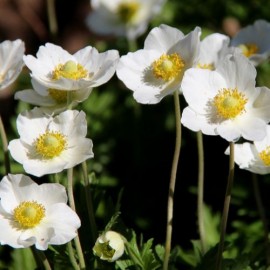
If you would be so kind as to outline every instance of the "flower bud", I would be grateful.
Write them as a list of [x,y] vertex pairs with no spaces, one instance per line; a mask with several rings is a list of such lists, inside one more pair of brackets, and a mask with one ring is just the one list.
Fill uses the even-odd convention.
[[107,232],[98,237],[95,244],[93,248],[93,251],[96,256],[100,257],[100,259],[112,262],[116,260],[123,255],[124,251],[124,239],[122,235],[116,232],[112,231],[107,231]]

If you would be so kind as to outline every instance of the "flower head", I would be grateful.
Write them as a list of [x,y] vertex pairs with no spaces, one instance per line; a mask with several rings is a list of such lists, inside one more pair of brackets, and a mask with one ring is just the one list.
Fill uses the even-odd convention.
[[85,138],[87,131],[87,126],[85,113],[74,110],[67,110],[54,117],[45,115],[40,109],[36,108],[31,111],[24,112],[17,117],[17,127],[20,138],[10,141],[8,148],[12,157],[18,162],[22,164],[26,172],[39,177],[43,175],[60,172],[65,169],[71,168],[89,158],[93,158],[92,145],[92,140]]
[[50,89],[55,89],[68,91],[73,90],[86,89],[99,86],[107,82],[115,73],[115,68],[119,58],[119,54],[117,50],[110,50],[100,54],[94,47],[88,46],[80,50],[72,55],[70,54],[59,46],[50,43],[46,43],[45,46],[40,46],[40,47],[37,53],[37,58],[31,55],[24,56],[24,61],[26,65],[31,71],[31,76],[42,85]]
[[93,251],[96,256],[100,257],[100,259],[112,262],[116,260],[123,255],[124,251],[124,242],[123,238],[119,233],[112,231],[107,231],[107,232],[98,237],[95,244],[93,248]]
[[189,106],[183,110],[182,121],[183,125],[194,131],[201,130],[204,134],[211,135],[219,135],[228,141],[235,141],[241,137],[250,140],[262,140],[266,134],[266,126],[270,119],[270,92],[268,88],[264,87],[255,87],[256,70],[252,63],[245,57],[242,54],[237,53],[229,55],[220,63],[215,71],[192,68],[185,73],[182,83],[183,94]]
[[126,37],[131,40],[143,34],[146,30],[151,19],[155,16],[160,13],[164,4],[166,0],[113,0],[109,1],[103,0],[95,0],[91,2],[92,6],[91,12],[87,18],[86,23],[89,28],[93,31],[102,35],[110,35],[122,36]]
[[[45,112],[49,114],[58,113],[65,110],[69,106],[75,107],[79,103],[87,99],[92,91],[92,88],[81,89],[72,91],[72,90],[67,91],[63,90],[54,89],[48,88],[42,85],[33,79],[32,82],[33,89],[28,89],[15,92],[14,98],[25,102],[34,105],[38,106]],[[68,94],[70,99],[68,101]]]
[[23,248],[35,245],[37,249],[46,250],[49,245],[61,245],[66,243],[73,239],[77,234],[77,230],[81,225],[80,220],[76,213],[67,205],[67,196],[64,186],[54,183],[50,183],[38,185],[31,179],[27,176],[19,174],[15,175],[10,174],[2,179],[0,183],[0,224],[1,228],[0,233],[0,241],[1,245],[8,245],[14,248]]
[[270,54],[270,23],[264,20],[256,20],[253,25],[249,25],[241,29],[231,40],[230,46],[239,48],[242,53],[256,66],[268,58]]
[[219,62],[223,57],[225,55],[221,54],[221,52],[224,48],[228,47],[230,40],[228,36],[222,34],[216,33],[214,33],[207,36],[201,41],[200,45],[199,54],[197,60],[194,65],[194,67],[213,70],[216,68]]
[[0,44],[0,90],[1,90],[7,87],[15,81],[21,72],[24,65],[23,58],[25,50],[25,46],[23,41],[19,39],[12,41],[7,40],[1,43]]
[[166,96],[173,93],[175,91],[179,91],[183,75],[188,68],[192,67],[196,59],[199,50],[200,38],[201,33],[200,28],[196,27],[194,31],[185,36],[182,32],[175,28],[166,25],[162,25],[151,30],[144,43],[144,48],[133,53],[129,53],[121,57],[117,66],[116,73],[118,77],[130,90],[134,91],[133,95],[137,102],[145,104],[154,104],[159,102]]
[[[242,169],[244,169],[254,173],[261,174],[270,174],[270,127],[268,124],[266,131],[267,133],[264,139],[257,141],[253,141],[253,143],[247,142],[240,144],[235,144],[234,151],[235,163]],[[229,148],[225,150],[225,154],[230,154]]]

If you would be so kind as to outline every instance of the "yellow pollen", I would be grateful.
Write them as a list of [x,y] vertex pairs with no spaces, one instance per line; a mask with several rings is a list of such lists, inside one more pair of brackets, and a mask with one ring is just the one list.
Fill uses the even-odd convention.
[[197,66],[197,68],[204,69],[214,70],[215,68],[213,64],[204,64],[198,63]]
[[25,229],[32,228],[38,225],[45,216],[45,207],[41,204],[40,204],[35,201],[25,201],[21,203],[14,209],[13,214],[14,220],[19,224],[22,229]]
[[261,151],[259,154],[260,159],[262,160],[265,166],[270,166],[270,146],[268,146],[264,149],[266,150]]
[[249,43],[251,44],[241,44],[238,46],[241,50],[244,56],[245,55],[247,57],[249,57],[257,53],[259,50],[258,46],[255,44]]
[[139,3],[135,1],[133,2],[126,3],[124,2],[120,3],[117,8],[117,13],[119,17],[121,22],[126,23],[130,22],[134,18],[138,11],[140,7]]
[[68,61],[64,64],[59,64],[52,73],[52,78],[55,80],[57,80],[61,78],[61,77],[74,80],[78,80],[84,78],[86,78],[88,74],[87,70],[81,65],[76,63],[72,61]]
[[69,91],[54,89],[48,89],[49,95],[59,104],[63,104],[67,103],[67,96],[68,92],[73,93],[73,91]]
[[220,116],[225,119],[232,119],[234,118],[245,111],[245,106],[247,102],[247,100],[244,95],[243,93],[239,92],[237,88],[233,89],[228,89],[224,88],[220,90],[219,90],[218,94],[214,97],[213,101],[213,105],[214,105],[219,115]]
[[169,55],[165,54],[161,55],[161,57],[157,60],[152,63],[152,68],[154,76],[165,81],[169,81],[177,77],[182,71],[185,65],[184,60],[176,53],[174,53]]
[[46,131],[45,133],[41,135],[35,140],[34,145],[37,152],[40,155],[45,159],[51,159],[55,157],[60,155],[62,151],[66,148],[67,143],[66,138],[64,135],[59,132],[54,132]]

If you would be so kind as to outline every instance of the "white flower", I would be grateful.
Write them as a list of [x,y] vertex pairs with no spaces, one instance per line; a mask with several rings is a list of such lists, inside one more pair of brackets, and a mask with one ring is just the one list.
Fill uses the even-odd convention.
[[119,54],[117,50],[110,50],[100,54],[94,47],[88,46],[80,50],[72,55],[70,54],[59,46],[50,43],[46,43],[45,46],[40,46],[40,47],[37,53],[37,58],[31,55],[24,56],[24,61],[26,65],[31,71],[31,76],[41,84],[48,88],[68,91],[69,90],[77,90],[100,86],[110,80],[115,72],[115,68],[119,58]]
[[45,115],[39,108],[33,108],[35,109],[20,114],[17,119],[17,127],[20,138],[10,141],[8,148],[12,157],[18,162],[22,164],[25,171],[28,173],[39,177],[46,174],[58,173],[65,169],[71,168],[89,158],[93,158],[92,145],[92,141],[85,137],[87,133],[87,125],[85,113],[83,111],[69,110],[62,112],[56,117]]
[[[261,174],[270,174],[270,127],[268,124],[267,129],[267,133],[266,137],[262,140],[258,141],[253,141],[253,143],[246,142],[242,144],[235,144],[234,148],[234,152],[235,162],[241,169],[244,169],[254,173]],[[225,154],[230,155],[230,150],[229,148],[225,150]]]
[[[49,114],[54,113],[58,113],[65,110],[69,106],[75,107],[79,103],[88,98],[92,90],[92,88],[81,89],[73,91],[69,91],[54,89],[50,89],[42,85],[36,81],[32,79],[32,83],[33,89],[28,89],[16,92],[14,96],[15,100],[20,100],[33,105],[39,106],[45,112]],[[70,94],[70,100],[67,99]],[[67,104],[68,100],[71,103]]]
[[24,65],[23,58],[25,50],[25,46],[23,41],[19,39],[12,41],[7,40],[1,43],[0,44],[0,90],[1,90],[7,87],[15,81],[21,72]]
[[243,54],[250,59],[251,62],[256,66],[268,58],[270,54],[270,23],[264,20],[256,20],[253,25],[249,25],[241,29],[231,40],[231,46],[240,48]]
[[204,69],[192,68],[185,73],[182,83],[183,94],[189,106],[183,110],[181,122],[185,126],[194,131],[201,130],[204,134],[211,135],[219,135],[228,141],[234,141],[241,137],[250,140],[260,140],[264,138],[266,134],[266,126],[270,119],[270,90],[265,87],[255,87],[256,70],[253,64],[242,54],[237,53],[233,55],[229,55],[220,63],[215,71]]
[[201,41],[198,59],[194,66],[194,67],[213,70],[216,68],[220,60],[224,57],[221,53],[222,49],[223,49],[229,45],[230,39],[228,36],[222,34],[216,33],[214,33],[207,36]]
[[94,254],[102,259],[107,261],[112,262],[116,260],[123,255],[125,249],[123,235],[122,237],[119,233],[112,231],[107,231],[107,232],[98,237],[98,238],[93,249]]
[[27,176],[19,174],[15,175],[10,174],[2,179],[0,183],[0,236],[0,241],[1,245],[8,245],[14,248],[25,248],[33,245],[40,250],[46,250],[49,245],[62,245],[72,240],[77,234],[77,230],[81,225],[80,219],[77,215],[67,204],[67,196],[64,186],[54,183],[49,183],[38,185]]
[[161,12],[163,6],[166,0],[109,0],[111,1],[103,0],[92,0],[91,5],[92,9],[86,20],[87,26],[93,31],[102,35],[108,35],[110,34],[118,36],[122,36],[126,37],[131,40],[143,34],[147,29],[149,23],[152,18]]
[[200,37],[201,32],[199,27],[185,36],[182,32],[175,28],[166,25],[162,25],[151,30],[144,43],[144,49],[142,49],[132,53],[131,52],[121,57],[117,66],[116,73],[118,77],[130,90],[134,91],[133,95],[137,102],[145,104],[154,104],[159,102],[166,96],[173,93],[175,91],[179,91],[183,75],[186,70],[193,66],[199,51]]

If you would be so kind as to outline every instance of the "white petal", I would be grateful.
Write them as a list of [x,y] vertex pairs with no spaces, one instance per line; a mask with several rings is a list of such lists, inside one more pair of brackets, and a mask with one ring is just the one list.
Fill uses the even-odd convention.
[[144,45],[144,49],[151,50],[151,49],[159,51],[161,53],[166,53],[171,47],[174,44],[184,37],[184,35],[181,31],[176,28],[163,24],[158,27],[153,28],[146,38],[145,41]]

